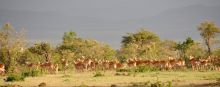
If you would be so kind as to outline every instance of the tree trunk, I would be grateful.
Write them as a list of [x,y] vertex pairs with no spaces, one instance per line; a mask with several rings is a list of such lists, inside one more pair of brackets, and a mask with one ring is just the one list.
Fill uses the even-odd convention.
[[7,50],[7,54],[6,55],[8,59],[7,62],[6,67],[6,71],[9,72],[13,72],[15,70],[12,69],[14,66],[13,62],[14,64],[13,60],[14,61],[11,56],[10,51],[11,50]]
[[50,62],[51,57],[50,53],[46,52],[44,55],[46,59],[46,62]]
[[182,56],[185,62],[187,68],[188,67],[189,68],[191,66],[189,62],[189,58],[187,57],[186,52],[185,50],[182,51],[183,55]]
[[11,63],[10,64],[11,57],[10,59],[10,54],[9,50],[7,50],[7,54],[5,55],[7,59],[6,60],[5,68],[7,72],[9,70]]
[[211,52],[210,41],[209,39],[208,39],[207,38],[206,43],[208,49],[208,53],[210,56]]

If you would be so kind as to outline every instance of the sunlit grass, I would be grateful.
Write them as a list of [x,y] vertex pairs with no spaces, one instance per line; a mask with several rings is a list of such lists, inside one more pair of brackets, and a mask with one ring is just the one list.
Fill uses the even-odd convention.
[[113,84],[122,85],[127,85],[132,83],[147,82],[153,82],[160,81],[164,82],[171,81],[175,84],[182,84],[201,83],[205,83],[214,82],[217,80],[216,79],[220,78],[220,72],[215,71],[203,72],[191,71],[193,72],[182,72],[178,71],[174,72],[175,71],[170,72],[166,71],[162,72],[154,72],[138,73],[137,72],[135,76],[131,75],[127,76],[116,76],[115,73],[117,72],[113,71],[105,71],[107,72],[103,72],[104,76],[98,77],[94,77],[94,73],[96,72],[68,72],[68,74],[58,73],[60,74],[52,75],[45,75],[37,77],[29,77],[24,80],[26,81],[14,82],[12,83],[3,81],[3,77],[0,77],[0,84],[6,85],[9,84],[16,84],[24,86],[36,86],[40,84],[38,83],[44,82],[48,85],[46,86],[79,86],[83,84],[83,85],[96,86],[109,86]]

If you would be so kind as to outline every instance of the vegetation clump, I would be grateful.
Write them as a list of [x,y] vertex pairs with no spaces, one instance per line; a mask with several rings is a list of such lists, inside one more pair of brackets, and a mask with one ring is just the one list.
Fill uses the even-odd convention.
[[25,80],[25,76],[24,76],[20,74],[12,74],[8,75],[5,81],[8,82],[20,81],[24,81]]
[[102,73],[103,72],[98,71],[96,72],[95,73],[93,77],[101,77],[105,75]]
[[27,77],[36,77],[42,75],[42,72],[40,70],[36,70],[32,69],[33,70],[29,70],[22,72],[22,76]]
[[161,70],[160,69],[155,67],[149,66],[139,66],[133,70],[136,72],[141,72],[139,73],[149,72],[153,72]]
[[173,87],[172,84],[172,82],[171,81],[165,82],[158,81],[153,83],[149,82],[143,82],[131,83],[132,85],[128,87]]
[[39,84],[38,87],[46,87],[46,83],[44,82],[43,82]]
[[70,75],[63,75],[62,78],[70,78],[72,76]]
[[140,73],[149,72],[153,72],[161,70],[160,69],[156,67],[150,66],[139,66],[137,67],[128,68],[122,69],[117,69],[116,72],[136,72]]
[[[198,28],[198,31],[205,44],[195,41],[190,37],[186,38],[186,40],[182,42],[178,42],[173,40],[161,40],[157,34],[146,29],[140,29],[139,31],[135,32],[128,33],[122,37],[121,48],[117,50],[115,50],[108,45],[95,40],[78,37],[76,33],[72,31],[64,33],[62,40],[64,40],[58,45],[53,47],[50,43],[45,42],[35,43],[29,46],[24,39],[24,31],[16,31],[10,23],[4,24],[2,28],[0,28],[0,60],[1,68],[0,74],[4,74],[8,75],[5,80],[7,82],[20,81],[24,81],[25,77],[34,77],[42,75],[42,73],[51,73],[68,69],[74,69],[71,67],[77,67],[81,70],[95,70],[100,67],[102,69],[117,69],[116,75],[127,75],[134,74],[139,73],[161,71],[163,68],[168,70],[166,67],[173,70],[183,70],[193,68],[200,71],[200,69],[207,71],[208,70],[213,70],[220,71],[220,50],[219,45],[215,46],[216,42],[217,36],[220,32],[220,28],[213,22],[209,22],[205,21],[200,24]],[[95,72],[93,77],[100,77],[105,75],[102,72],[98,71]],[[163,67],[161,64],[156,62],[161,60],[168,61]],[[159,82],[151,85],[153,86],[155,85],[158,86],[162,84]],[[213,76],[204,79],[214,79],[217,77]],[[124,63],[130,67],[125,68],[123,64]],[[31,70],[26,70],[22,67],[27,67]],[[172,86],[170,81],[168,82],[169,86]],[[67,75],[62,78],[71,77]],[[42,70],[34,70],[38,68],[38,67]],[[141,60],[150,60],[150,62],[146,61]],[[65,59],[65,61],[61,61],[61,59]],[[177,59],[180,59],[181,63],[176,61],[180,61]],[[156,63],[152,63],[155,59]],[[143,62],[145,66],[141,66]],[[62,65],[63,69],[59,67]],[[146,66],[147,65],[154,65],[152,66]],[[121,73],[122,72],[129,72],[127,73]],[[207,46],[207,49],[203,48]],[[111,60],[117,60],[115,61],[109,61]],[[130,60],[130,66],[129,63],[129,58]]]

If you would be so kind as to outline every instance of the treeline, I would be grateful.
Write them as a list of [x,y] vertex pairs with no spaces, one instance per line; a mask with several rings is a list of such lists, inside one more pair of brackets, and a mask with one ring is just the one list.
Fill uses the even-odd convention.
[[8,23],[3,25],[3,26],[0,30],[0,63],[4,64],[7,72],[16,72],[17,68],[26,64],[26,62],[30,62],[34,63],[41,62],[47,62],[60,63],[60,60],[63,59],[70,61],[72,61],[82,57],[97,60],[110,60],[117,59],[122,62],[129,58],[155,59],[165,59],[170,57],[187,59],[189,56],[193,56],[196,58],[207,58],[207,56],[220,56],[220,50],[217,37],[220,32],[220,30],[214,22],[206,21],[201,23],[198,27],[198,32],[200,32],[200,35],[204,42],[199,42],[195,41],[190,37],[186,38],[186,40],[182,42],[177,42],[173,40],[161,40],[159,36],[153,32],[151,32],[146,29],[141,29],[136,32],[128,33],[122,37],[121,46],[120,50],[115,50],[111,48],[108,44],[102,43],[98,41],[90,39],[85,39],[77,36],[77,35],[74,31],[65,32],[62,39],[62,43],[56,46],[52,46],[51,44],[46,42],[42,42],[36,43],[28,47],[25,37],[25,30],[17,31]]

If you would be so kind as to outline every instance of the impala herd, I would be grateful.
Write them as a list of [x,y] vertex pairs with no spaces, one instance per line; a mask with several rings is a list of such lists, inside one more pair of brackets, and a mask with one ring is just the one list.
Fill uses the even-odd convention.
[[[45,62],[41,63],[42,62],[34,63],[27,62],[26,61],[25,66],[32,69],[42,69],[46,70],[50,73],[58,73],[61,67],[65,70],[70,68],[71,64],[75,69],[80,72],[85,71],[90,71],[98,69],[109,70],[117,69],[121,69],[129,67],[146,66],[150,66],[158,68],[161,70],[169,70],[181,68],[185,68],[188,66],[192,68],[192,70],[197,70],[206,68],[207,70],[207,67],[210,68],[210,66],[213,66],[212,70],[216,70],[220,71],[220,68],[216,66],[215,65],[215,64],[219,64],[220,60],[220,58],[218,57],[210,57],[201,59],[197,59],[191,56],[190,57],[187,64],[184,59],[177,59],[170,57],[166,60],[145,60],[136,58],[132,58],[128,59],[122,63],[115,59],[116,60],[100,60],[87,58],[83,57],[73,61],[67,61],[67,60],[63,58],[60,63]],[[4,74],[6,72],[4,64],[0,64],[0,74]]]

